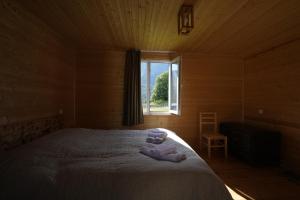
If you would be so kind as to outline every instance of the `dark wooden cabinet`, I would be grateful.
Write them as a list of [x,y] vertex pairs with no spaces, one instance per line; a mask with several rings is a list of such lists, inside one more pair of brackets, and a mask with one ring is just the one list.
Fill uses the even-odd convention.
[[280,132],[261,128],[251,125],[243,123],[233,122],[222,122],[219,127],[220,133],[226,135],[228,139],[228,149],[231,154],[236,156],[246,161],[251,164],[256,165],[267,164],[276,165],[280,164],[280,150],[281,136]]

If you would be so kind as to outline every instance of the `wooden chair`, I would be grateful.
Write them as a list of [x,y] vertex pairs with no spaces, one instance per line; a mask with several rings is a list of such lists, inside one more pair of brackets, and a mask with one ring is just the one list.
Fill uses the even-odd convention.
[[[224,152],[226,159],[227,157],[227,137],[217,132],[217,114],[214,112],[200,112],[199,130],[200,134],[200,149],[202,145],[202,144],[206,146],[207,146],[208,156],[209,160],[211,157],[211,149],[216,148],[224,148]],[[204,131],[204,127],[209,127],[213,129],[207,132]]]

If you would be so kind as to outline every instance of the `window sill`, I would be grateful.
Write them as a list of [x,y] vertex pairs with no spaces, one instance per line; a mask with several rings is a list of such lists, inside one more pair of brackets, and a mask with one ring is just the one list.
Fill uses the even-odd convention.
[[143,115],[148,116],[154,115],[155,116],[169,116],[173,115],[177,116],[178,114],[171,113],[169,112],[146,112],[148,113],[143,113]]

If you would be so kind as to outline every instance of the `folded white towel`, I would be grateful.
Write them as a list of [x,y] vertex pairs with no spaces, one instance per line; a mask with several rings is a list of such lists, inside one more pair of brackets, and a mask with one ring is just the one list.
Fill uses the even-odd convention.
[[142,152],[147,152],[147,154],[156,155],[154,156],[159,156],[166,155],[172,153],[176,153],[176,149],[175,145],[166,144],[154,145],[149,144],[145,146],[144,146],[139,150]]
[[150,129],[151,132],[157,133],[166,132],[164,130],[156,129]]
[[155,149],[159,152],[160,152],[160,155],[164,155],[172,153],[176,153],[176,146],[173,144],[161,144],[159,145],[155,145]]
[[166,140],[166,138],[154,137],[148,137],[146,140],[146,142],[156,144],[160,144]]
[[156,131],[152,130],[152,131],[148,133],[148,137],[152,137],[156,138],[157,137],[162,138],[166,138],[167,137],[167,133],[162,131]]
[[[156,152],[158,151],[153,151],[153,148],[145,146],[140,149],[140,151],[141,153],[155,159],[159,160],[163,160],[175,162],[179,162],[185,159],[187,159],[186,158],[185,154],[177,153],[176,154],[176,150],[167,154],[160,154]],[[159,146],[161,146],[160,144]]]
[[170,161],[175,162],[179,162],[186,159],[186,155],[181,153],[177,153],[173,154],[170,154],[164,155],[159,158],[156,159]]

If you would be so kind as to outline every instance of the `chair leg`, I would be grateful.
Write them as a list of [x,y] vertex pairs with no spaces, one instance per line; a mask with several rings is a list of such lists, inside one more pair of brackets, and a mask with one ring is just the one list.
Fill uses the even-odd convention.
[[211,141],[212,140],[208,139],[208,146],[207,144],[208,150],[208,157],[210,160],[211,156]]
[[227,138],[225,138],[224,143],[225,159],[226,158],[227,159],[228,158],[228,154],[227,143]]

